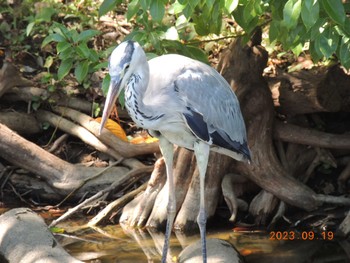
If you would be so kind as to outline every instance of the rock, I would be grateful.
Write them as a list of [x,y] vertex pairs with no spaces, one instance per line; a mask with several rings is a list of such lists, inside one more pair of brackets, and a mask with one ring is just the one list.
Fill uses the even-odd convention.
[[[233,246],[232,244],[224,240],[218,239],[207,239],[207,259],[208,263],[243,263],[244,261],[243,257],[239,253]],[[202,251],[201,244],[200,240],[195,243],[187,247],[180,253],[178,263],[202,263]]]
[[81,261],[75,259],[69,255],[55,239],[42,218],[29,209],[27,208],[17,208],[9,211],[0,216],[0,254],[10,263],[80,263]]

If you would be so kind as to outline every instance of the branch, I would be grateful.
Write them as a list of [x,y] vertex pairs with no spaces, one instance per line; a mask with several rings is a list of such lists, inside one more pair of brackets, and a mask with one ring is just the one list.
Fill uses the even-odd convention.
[[287,142],[308,145],[316,147],[338,149],[350,149],[350,135],[344,134],[332,134],[315,130],[315,129],[306,128],[298,126],[293,124],[285,123],[276,120],[274,128],[274,137]]
[[121,140],[108,130],[105,128],[100,136],[99,133],[100,123],[96,122],[94,119],[87,115],[75,110],[65,107],[54,107],[53,110],[63,116],[69,118],[78,123],[89,131],[94,135],[100,139],[103,143],[119,153],[121,156],[128,158],[151,153],[159,152],[159,146],[158,142],[151,143],[135,144],[128,143]]

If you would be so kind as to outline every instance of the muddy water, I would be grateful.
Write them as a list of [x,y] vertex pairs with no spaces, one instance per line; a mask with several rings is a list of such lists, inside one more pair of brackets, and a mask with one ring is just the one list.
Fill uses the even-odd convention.
[[[283,236],[283,233],[274,236],[273,233],[258,231],[249,231],[236,232],[229,229],[217,231],[208,231],[207,238],[220,238],[228,241],[236,247],[239,252],[243,255],[247,263],[272,263],[277,262],[290,263],[313,262],[346,263],[350,262],[350,241],[337,241],[337,237],[317,235],[311,232],[289,233]],[[136,231],[124,230],[118,225],[101,228],[76,231],[71,237],[67,235],[58,237],[60,241],[68,252],[77,258],[85,262],[97,262],[110,263],[114,262],[127,263],[150,262],[160,262],[160,253],[164,237],[162,233],[151,233],[147,231]],[[189,236],[178,234],[172,234],[170,253],[175,261],[183,248],[199,239],[199,235]],[[75,228],[67,225],[63,227],[68,230]]]

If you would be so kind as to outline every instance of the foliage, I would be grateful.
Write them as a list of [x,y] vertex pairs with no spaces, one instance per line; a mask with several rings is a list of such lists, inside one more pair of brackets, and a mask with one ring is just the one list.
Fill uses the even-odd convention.
[[[346,68],[350,68],[350,41],[350,21],[346,16],[346,12],[350,7],[348,4],[343,4],[341,0],[288,0],[283,1],[277,0],[257,0],[251,1],[245,0],[241,0],[233,15],[241,27],[248,33],[252,32],[257,25],[267,23],[269,30],[269,40],[271,44],[281,43],[285,50],[292,50],[294,54],[298,55],[306,48],[316,62],[323,58],[329,59],[335,54]],[[258,21],[257,17],[262,21]]]
[[[106,66],[106,63],[100,64],[100,58],[106,59],[105,53],[99,54],[88,45],[91,40],[101,32],[90,29],[84,30],[84,28],[92,28],[97,18],[97,3],[93,0],[86,0],[83,5],[78,1],[69,1],[64,4],[58,0],[37,1],[33,0],[24,0],[20,5],[0,4],[0,9],[1,15],[5,18],[0,25],[0,31],[3,35],[6,42],[10,43],[13,56],[21,55],[24,52],[41,56],[42,52],[45,59],[45,64],[41,65],[48,69],[59,59],[60,65],[56,71],[57,75],[48,71],[43,77],[42,82],[48,85],[48,89],[52,91],[55,83],[51,83],[53,79],[61,81],[70,71],[74,66],[74,75],[79,83],[84,84],[85,88],[89,85],[86,76],[100,68]],[[57,54],[48,54],[49,48],[42,48],[50,42],[56,42]]]
[[69,29],[58,23],[53,23],[52,32],[42,41],[42,47],[52,42],[57,42],[56,48],[58,56],[61,62],[57,74],[58,80],[62,80],[74,67],[74,75],[78,82],[81,83],[86,79],[87,74],[106,66],[106,63],[100,63],[100,55],[95,50],[88,47],[88,42],[93,37],[101,33],[100,31],[91,29],[85,30],[79,33],[76,29]]
[[[268,30],[268,39],[271,45],[282,44],[285,50],[292,50],[295,55],[299,55],[303,51],[308,50],[315,61],[331,58],[335,55],[346,68],[350,68],[350,21],[346,14],[350,9],[350,4],[346,1],[345,5],[341,0],[221,0],[217,1],[211,0],[178,0],[174,1],[160,0],[130,0],[126,14],[127,19],[135,22],[136,27],[128,37],[138,41],[146,47],[151,45],[159,52],[166,52],[170,50],[176,50],[193,56],[193,51],[198,53],[194,56],[202,55],[196,48],[188,45],[184,46],[183,42],[188,43],[198,36],[204,36],[210,34],[220,34],[225,26],[225,17],[232,17],[237,24],[243,29],[247,40],[257,26],[261,26]],[[114,9],[116,5],[128,2],[124,0],[104,0],[99,10],[100,16]]]

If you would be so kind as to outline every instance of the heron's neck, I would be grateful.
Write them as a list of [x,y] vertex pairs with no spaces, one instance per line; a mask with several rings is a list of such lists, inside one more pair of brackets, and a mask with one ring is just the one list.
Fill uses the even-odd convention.
[[146,57],[144,63],[140,63],[131,76],[126,86],[125,93],[125,104],[130,116],[135,122],[139,126],[147,128],[145,124],[149,118],[149,116],[152,116],[151,109],[144,104],[143,99],[148,86],[149,80],[149,66]]

